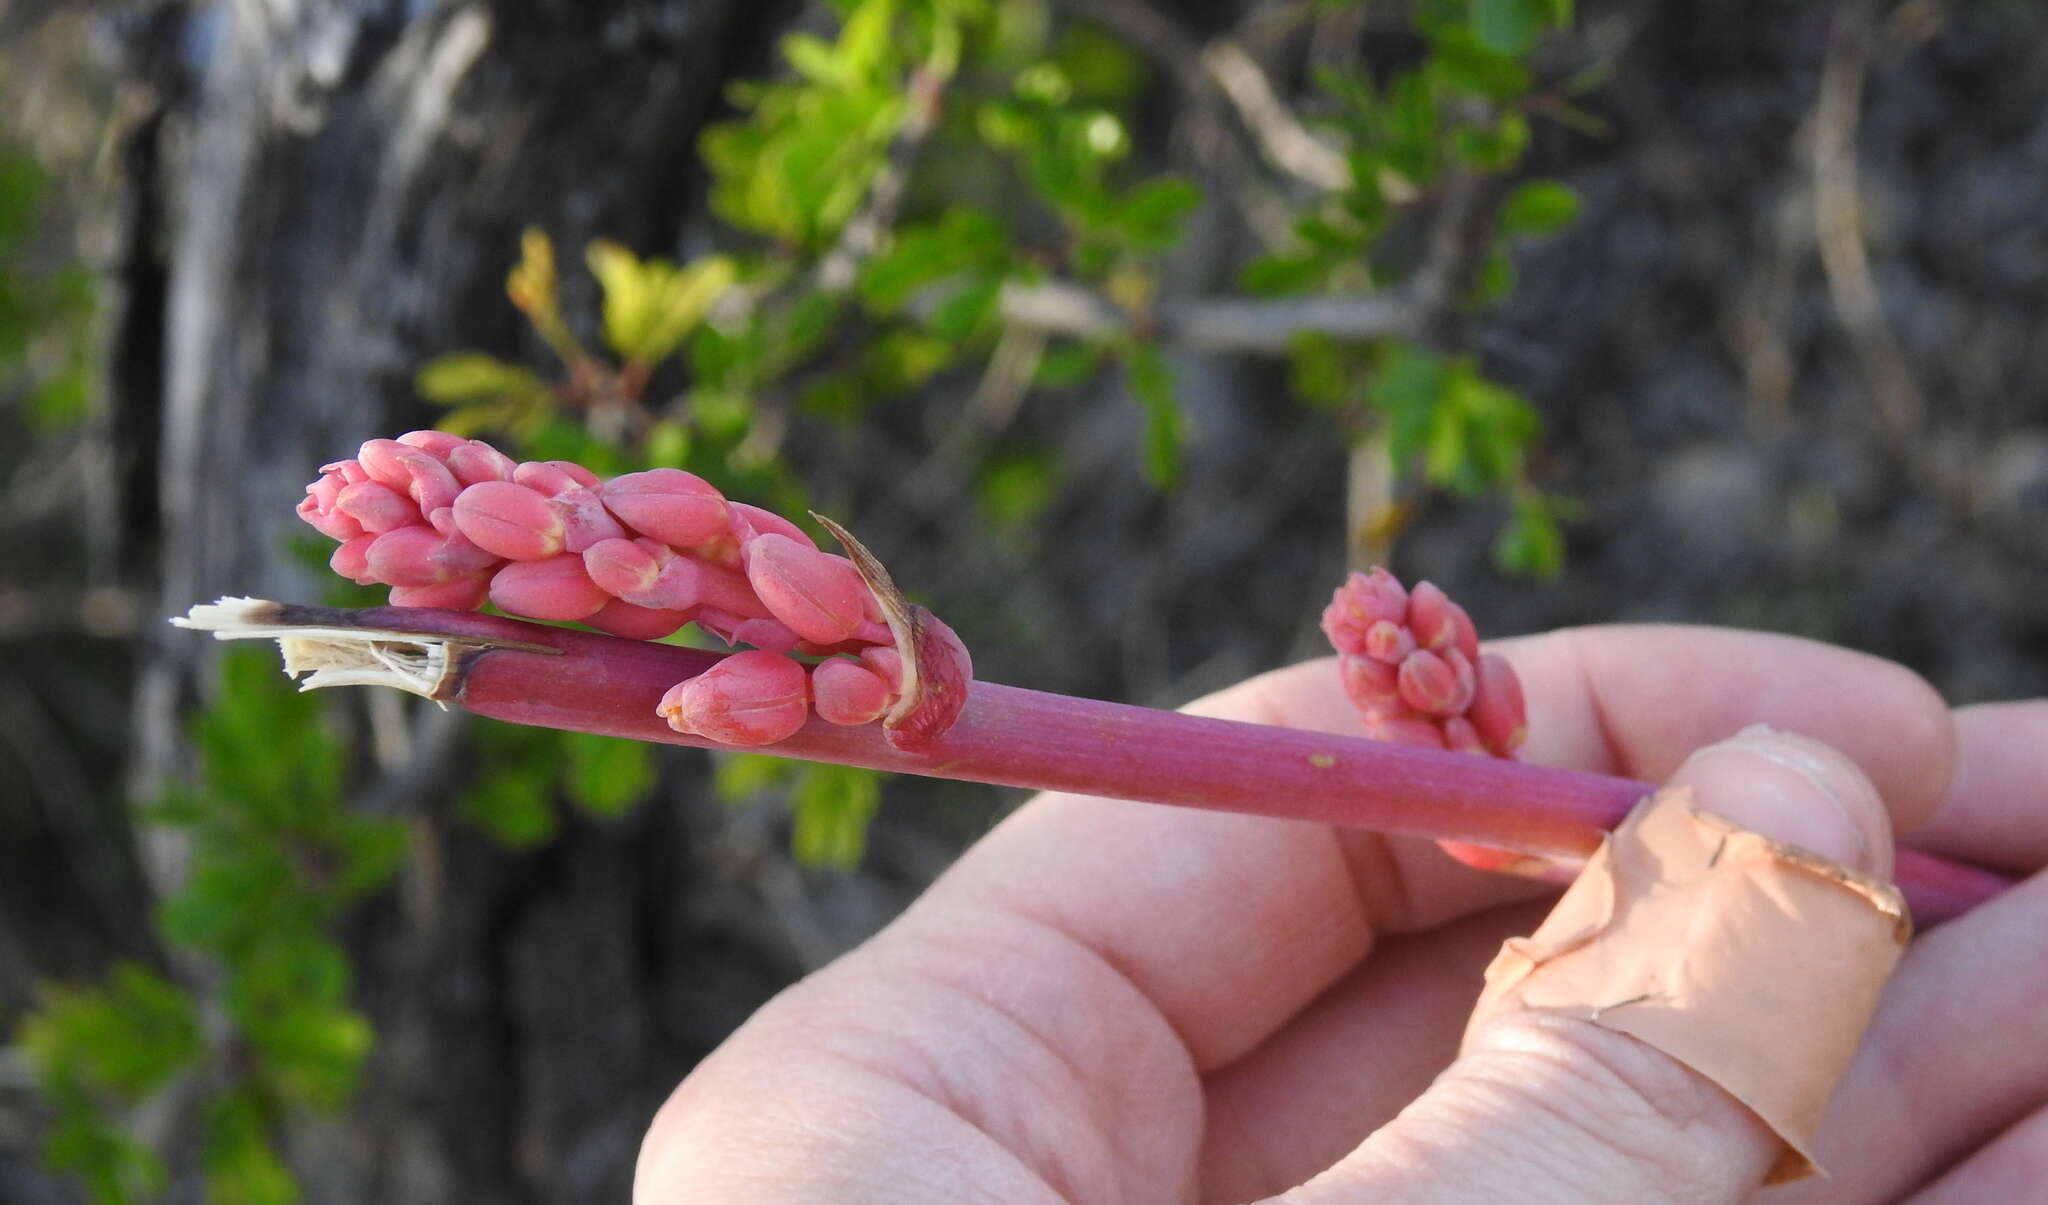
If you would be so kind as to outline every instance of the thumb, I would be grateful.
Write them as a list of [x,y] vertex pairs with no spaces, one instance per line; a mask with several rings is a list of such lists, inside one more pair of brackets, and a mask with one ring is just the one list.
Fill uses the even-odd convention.
[[[1625,1033],[1561,1013],[1518,1008],[1498,1012],[1468,1033],[1464,1051],[1423,1096],[1334,1167],[1280,1199],[1290,1205],[1338,1205],[1395,1199],[1407,1202],[1711,1202],[1744,1200],[1759,1186],[1786,1148],[1781,1138],[1736,1098],[1677,1059]],[[1872,784],[1845,756],[1815,741],[1758,727],[1694,753],[1671,779],[1692,789],[1702,810],[1870,875],[1888,878],[1892,868],[1888,818]],[[1750,1042],[1750,1034],[1734,1033],[1729,1041]]]

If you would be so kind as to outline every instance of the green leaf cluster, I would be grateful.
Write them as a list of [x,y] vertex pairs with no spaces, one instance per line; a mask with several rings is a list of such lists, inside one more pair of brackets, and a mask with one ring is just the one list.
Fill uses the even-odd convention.
[[783,799],[791,812],[791,851],[801,864],[821,868],[852,869],[864,854],[868,825],[879,805],[881,774],[855,767],[791,761],[757,754],[732,754],[718,759],[713,788],[727,803],[738,804],[765,797]]
[[[406,853],[406,834],[399,822],[360,816],[345,805],[346,768],[340,742],[327,731],[318,697],[295,693],[260,650],[235,650],[222,657],[220,692],[192,727],[201,767],[196,781],[165,796],[150,812],[152,821],[173,828],[190,849],[185,882],[157,906],[156,927],[164,941],[213,967],[205,997],[138,967],[118,966],[101,986],[45,989],[41,1005],[24,1023],[22,1039],[59,1117],[44,1152],[50,1165],[81,1174],[96,1203],[144,1201],[161,1187],[162,1161],[126,1133],[120,1117],[183,1074],[201,1086],[205,1131],[199,1162],[209,1201],[253,1205],[296,1200],[296,1189],[273,1150],[273,1130],[295,1110],[334,1110],[347,1102],[371,1042],[370,1026],[350,1004],[351,969],[331,930],[349,906],[390,880]],[[219,1020],[202,1044],[197,1019],[202,1009]]]

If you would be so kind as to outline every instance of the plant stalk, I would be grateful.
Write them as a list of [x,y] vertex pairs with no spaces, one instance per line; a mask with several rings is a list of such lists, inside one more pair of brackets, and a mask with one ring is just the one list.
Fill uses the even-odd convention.
[[[1542,858],[1583,858],[1653,786],[1641,782],[1511,761],[1077,698],[976,681],[960,718],[927,753],[891,747],[878,725],[838,726],[814,717],[788,740],[743,751],[1038,790],[1052,790],[1307,821],[1405,836],[1497,846]],[[336,685],[387,685],[505,722],[712,749],[730,747],[672,730],[655,712],[666,689],[715,665],[724,654],[467,612],[388,607],[349,610],[226,598],[174,622],[227,638],[276,638],[303,690]],[[1896,878],[1922,927],[1959,914],[2011,885],[1997,873],[1901,848]]]

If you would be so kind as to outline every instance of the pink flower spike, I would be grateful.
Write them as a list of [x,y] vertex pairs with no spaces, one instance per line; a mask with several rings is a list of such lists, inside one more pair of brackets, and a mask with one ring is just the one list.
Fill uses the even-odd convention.
[[842,641],[862,625],[868,588],[850,562],[820,552],[782,534],[757,535],[742,547],[748,583],[774,616],[805,640],[830,645]]
[[732,628],[729,643],[750,645],[757,649],[785,655],[799,646],[797,634],[783,624],[773,619],[758,618],[744,620]]
[[1339,657],[1340,677],[1347,694],[1356,706],[1362,710],[1387,713],[1404,708],[1397,685],[1398,668],[1376,659],[1346,652]]
[[668,689],[656,710],[678,732],[697,735],[729,745],[748,747],[776,743],[796,733],[808,719],[809,682],[801,664],[769,652],[751,651],[732,654],[701,673]]
[[731,517],[727,502],[717,490],[698,476],[676,469],[664,468],[622,475],[602,485],[597,492],[609,511],[637,532],[677,548],[693,548],[713,542],[730,532]]
[[1370,574],[1354,572],[1333,593],[1332,601],[1322,614],[1321,627],[1339,652],[1364,653],[1367,632],[1377,623],[1385,621],[1398,626],[1404,623],[1409,603],[1408,593],[1386,568],[1375,566]]
[[1453,705],[1460,702],[1458,684],[1454,671],[1445,660],[1427,649],[1416,649],[1401,662],[1398,672],[1398,689],[1403,700],[1416,710],[1430,716],[1443,717],[1458,713],[1459,708]]
[[822,662],[812,671],[812,687],[817,715],[831,723],[846,726],[866,724],[880,718],[893,703],[891,688],[880,677],[857,661],[839,657]]
[[367,553],[370,545],[382,537],[372,534],[364,534],[349,539],[338,546],[330,558],[329,565],[332,571],[361,585],[375,584],[377,579],[368,567]]
[[424,520],[416,506],[406,497],[388,486],[373,480],[343,487],[336,497],[336,508],[359,523],[364,531],[380,534],[408,526],[421,524]]
[[430,607],[462,611],[473,611],[480,607],[489,595],[491,574],[479,572],[430,585],[420,586],[394,586],[389,593],[392,606],[411,607]]
[[1388,620],[1375,621],[1366,631],[1361,649],[1365,655],[1391,665],[1399,665],[1416,647],[1416,638],[1408,628]]
[[614,599],[582,621],[595,629],[614,635],[635,640],[656,640],[671,634],[690,621],[691,615],[688,611],[645,608]]
[[1484,744],[1497,756],[1509,758],[1527,737],[1526,706],[1518,678],[1510,664],[1497,653],[1482,653],[1476,666],[1476,691],[1467,714]]
[[491,480],[470,485],[457,496],[452,509],[455,524],[467,538],[495,554],[517,561],[541,560],[563,551],[566,536],[560,514],[545,498],[531,489],[508,482]]
[[589,578],[579,554],[565,552],[543,560],[513,562],[498,570],[491,580],[490,601],[508,613],[544,620],[566,621],[587,619],[612,598]]
[[500,559],[461,536],[443,537],[429,527],[410,526],[382,534],[367,548],[366,559],[369,570],[377,580],[396,586],[430,586],[491,568]]

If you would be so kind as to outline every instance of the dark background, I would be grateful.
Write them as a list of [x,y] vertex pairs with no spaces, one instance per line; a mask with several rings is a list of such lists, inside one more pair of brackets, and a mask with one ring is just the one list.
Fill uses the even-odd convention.
[[[688,256],[711,239],[694,141],[731,81],[771,71],[774,39],[806,15],[798,4],[699,0],[462,4],[279,0],[249,5],[9,5],[0,21],[18,137],[56,161],[62,201],[47,238],[102,277],[103,406],[82,429],[34,439],[15,413],[0,420],[0,1033],[30,1004],[36,980],[91,978],[117,955],[156,960],[145,904],[178,855],[134,833],[125,809],[187,763],[178,718],[204,696],[215,647],[160,620],[222,593],[308,598],[313,580],[284,552],[292,504],[313,468],[368,438],[431,422],[411,389],[420,362],[458,347],[534,353],[500,286],[522,225],[541,223],[567,248],[602,234],[644,251]],[[1530,169],[1571,182],[1586,204],[1568,231],[1518,254],[1518,288],[1472,332],[1489,372],[1535,401],[1547,420],[1537,478],[1577,502],[1564,574],[1549,583],[1501,576],[1489,557],[1497,507],[1431,500],[1394,552],[1397,572],[1443,583],[1493,636],[1618,619],[1731,624],[1804,634],[1902,660],[1958,703],[2048,693],[2048,7],[2024,1],[1853,5],[1603,0],[1582,4],[1575,39],[1613,74],[1584,100],[1604,134],[1540,124]],[[346,931],[379,1043],[356,1110],[294,1131],[289,1145],[311,1201],[622,1200],[641,1126],[676,1079],[767,995],[882,924],[1010,801],[987,791],[893,783],[859,872],[798,869],[776,807],[728,810],[707,798],[700,754],[664,762],[664,798],[612,824],[575,819],[544,849],[511,854],[449,816],[445,800],[468,768],[453,754],[414,767],[394,808],[416,819],[423,851]],[[1320,649],[1314,616],[1341,572],[1345,453],[1330,421],[1289,401],[1275,364],[1176,354],[1171,361],[1195,434],[1180,487],[1162,497],[1138,479],[1134,410],[1116,389],[1029,401],[999,437],[1056,449],[1055,496],[1040,523],[997,540],[958,500],[962,468],[943,457],[958,397],[894,408],[855,429],[796,429],[786,454],[965,635],[983,678],[1164,706]],[[17,1057],[0,1056],[0,1201],[67,1199],[31,1170],[38,1110]],[[1171,263],[1176,289],[1226,289],[1248,245],[1219,215]],[[1170,81],[1156,80],[1144,102],[1140,153],[1161,166],[1186,164],[1191,140]],[[1261,4],[1180,6],[1198,36],[1256,22]],[[1304,47],[1282,42],[1266,63],[1278,81],[1299,83]],[[450,719],[420,713],[422,748],[448,748]],[[1847,198],[1826,176],[1845,145],[1858,172]]]

